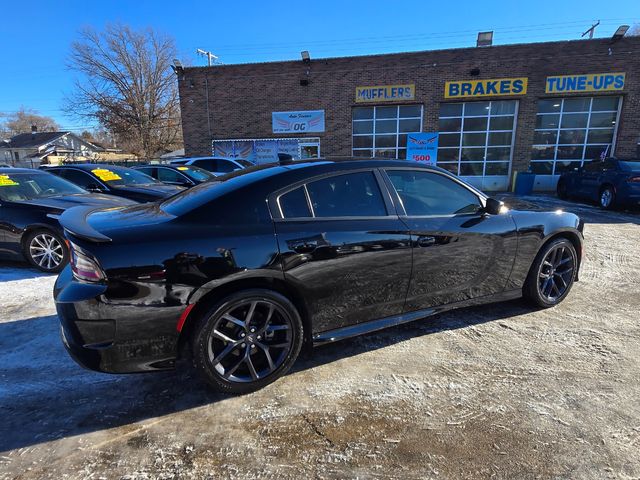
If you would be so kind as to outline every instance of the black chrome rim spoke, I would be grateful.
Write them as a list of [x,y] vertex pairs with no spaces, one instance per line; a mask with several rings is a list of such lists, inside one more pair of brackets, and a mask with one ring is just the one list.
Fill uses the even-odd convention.
[[573,272],[575,259],[571,251],[564,246],[558,246],[548,252],[541,264],[538,279],[538,286],[540,294],[548,301],[555,302],[566,292],[570,285]]
[[259,380],[269,375],[282,365],[292,345],[292,323],[285,311],[275,303],[267,299],[248,299],[235,302],[227,306],[213,326],[208,337],[208,352],[211,365],[223,378],[233,382],[249,382]]

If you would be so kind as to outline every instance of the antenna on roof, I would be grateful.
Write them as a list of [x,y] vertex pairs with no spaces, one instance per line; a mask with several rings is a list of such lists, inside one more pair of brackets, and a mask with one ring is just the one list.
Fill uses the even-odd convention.
[[600,24],[600,20],[599,20],[596,22],[598,23],[592,24],[592,26],[581,35],[581,38],[588,34],[589,34],[589,39],[592,39],[594,34],[595,28]]

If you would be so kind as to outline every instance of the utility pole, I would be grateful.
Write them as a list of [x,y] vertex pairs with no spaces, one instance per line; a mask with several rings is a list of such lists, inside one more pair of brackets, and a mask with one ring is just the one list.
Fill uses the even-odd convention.
[[589,34],[589,39],[592,39],[594,34],[595,28],[600,24],[600,20],[598,20],[597,23],[593,24],[590,28],[581,35],[581,39],[583,37],[587,34]]
[[211,52],[210,51],[206,51],[202,49],[198,48],[196,51],[196,53],[207,57],[208,59],[208,66],[213,66],[214,62],[219,58]]

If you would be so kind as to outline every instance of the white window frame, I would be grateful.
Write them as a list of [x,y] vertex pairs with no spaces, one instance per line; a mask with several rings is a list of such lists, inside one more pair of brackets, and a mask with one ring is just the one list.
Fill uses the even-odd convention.
[[[519,100],[478,100],[480,101],[460,102],[450,102],[463,105],[461,115],[445,116],[438,115],[438,120],[443,119],[461,119],[460,131],[439,131],[440,134],[460,134],[460,139],[457,147],[439,147],[439,151],[444,150],[458,150],[457,161],[442,161],[438,160],[437,165],[450,165],[457,164],[456,172],[451,172],[458,176],[475,178],[511,176],[519,107]],[[512,129],[508,130],[490,130],[491,118],[497,118],[499,117],[513,117]],[[485,133],[485,139],[484,146],[463,146],[464,133]],[[483,170],[482,175],[460,175],[461,163],[479,163],[483,162]],[[479,130],[465,131],[464,128],[465,119],[470,119],[473,118],[487,118],[487,124],[485,130]],[[509,160],[486,160],[488,148],[509,148]],[[483,159],[475,161],[465,162],[461,161],[462,152],[463,148],[468,149],[484,149]],[[508,145],[493,145],[489,146],[489,137],[490,133],[511,133],[511,143]],[[491,111],[493,102],[514,102],[514,112],[506,114],[492,114]],[[488,101],[488,115],[466,115],[466,111],[467,105],[477,103],[483,103]],[[505,163],[508,162],[508,170],[506,174],[496,175],[487,175],[487,164],[497,163]]]
[[[355,158],[357,156],[355,152],[362,151],[366,151],[370,150],[373,153],[371,158],[376,157],[376,136],[396,135],[395,147],[382,147],[378,150],[395,150],[395,159],[399,159],[398,155],[399,150],[403,150],[405,153],[404,157],[400,159],[406,159],[406,147],[399,147],[399,136],[414,133],[420,133],[423,129],[424,105],[417,103],[409,103],[405,104],[385,105],[377,105],[357,106],[352,108],[352,154]],[[377,120],[392,120],[395,118],[377,118],[377,114],[378,108],[385,108],[388,107],[396,107],[396,127],[395,132],[380,133],[376,134],[376,124]],[[420,120],[419,132],[399,132],[400,120]],[[354,124],[360,122],[370,122],[373,121],[373,129],[371,133],[359,134],[354,134]],[[400,117],[400,107],[415,107],[420,106],[420,117]],[[353,112],[357,109],[365,109],[367,108],[373,108],[373,117],[369,119],[353,119]],[[372,136],[372,148],[360,147],[354,147],[354,137],[363,137],[366,136]],[[360,158],[368,158],[366,157],[357,157]]]
[[[593,158],[585,158],[586,147],[599,146],[604,150],[609,147],[608,156],[614,156],[618,130],[623,100],[623,96],[616,97],[611,95],[595,95],[587,97],[571,97],[545,98],[541,100],[552,100],[560,102],[560,110],[557,112],[536,112],[536,124],[538,116],[559,114],[558,126],[555,128],[534,128],[534,137],[537,132],[556,132],[556,142],[551,144],[546,144],[532,143],[531,152],[531,164],[552,162],[552,167],[551,174],[536,174],[548,176],[557,177],[563,172],[557,173],[556,170],[558,162],[570,162],[573,164],[581,166],[593,160]],[[564,101],[577,98],[589,99],[589,107],[588,111],[575,112],[566,112],[567,115],[587,113],[587,124],[585,128],[562,128],[562,121],[564,114]],[[597,130],[610,130],[612,127],[590,127],[592,113],[613,113],[616,112],[616,119],[613,128],[612,141],[609,143],[588,143],[589,132]],[[583,143],[571,144],[559,143],[560,139],[560,135],[563,130],[585,130],[585,135]],[[582,146],[582,159],[558,159],[558,147],[573,147],[575,146]],[[606,98],[613,97],[618,99],[617,110],[593,110],[593,101],[597,98]],[[554,154],[552,159],[533,159],[533,149],[536,147],[554,147]]]

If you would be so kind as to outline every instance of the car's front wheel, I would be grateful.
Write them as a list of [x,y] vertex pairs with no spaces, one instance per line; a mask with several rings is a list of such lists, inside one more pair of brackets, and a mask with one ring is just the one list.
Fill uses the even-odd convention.
[[27,260],[34,266],[40,270],[45,272],[52,273],[61,271],[68,262],[69,258],[69,253],[65,243],[61,236],[50,230],[44,229],[40,229],[30,232],[27,236],[24,243],[24,250]]
[[604,186],[600,191],[599,200],[599,204],[601,208],[606,209],[613,209],[615,205],[616,198],[615,189],[611,186]]
[[192,350],[194,365],[214,389],[222,392],[237,394],[247,393],[262,388],[283,375],[290,369],[298,356],[303,342],[303,325],[299,314],[292,302],[279,293],[264,289],[249,289],[232,294],[220,301],[201,317],[192,337]]
[[536,257],[528,275],[523,291],[524,297],[531,303],[539,307],[546,308],[559,304],[568,294],[576,278],[578,263],[577,255],[574,245],[567,238],[559,238],[545,245]]

